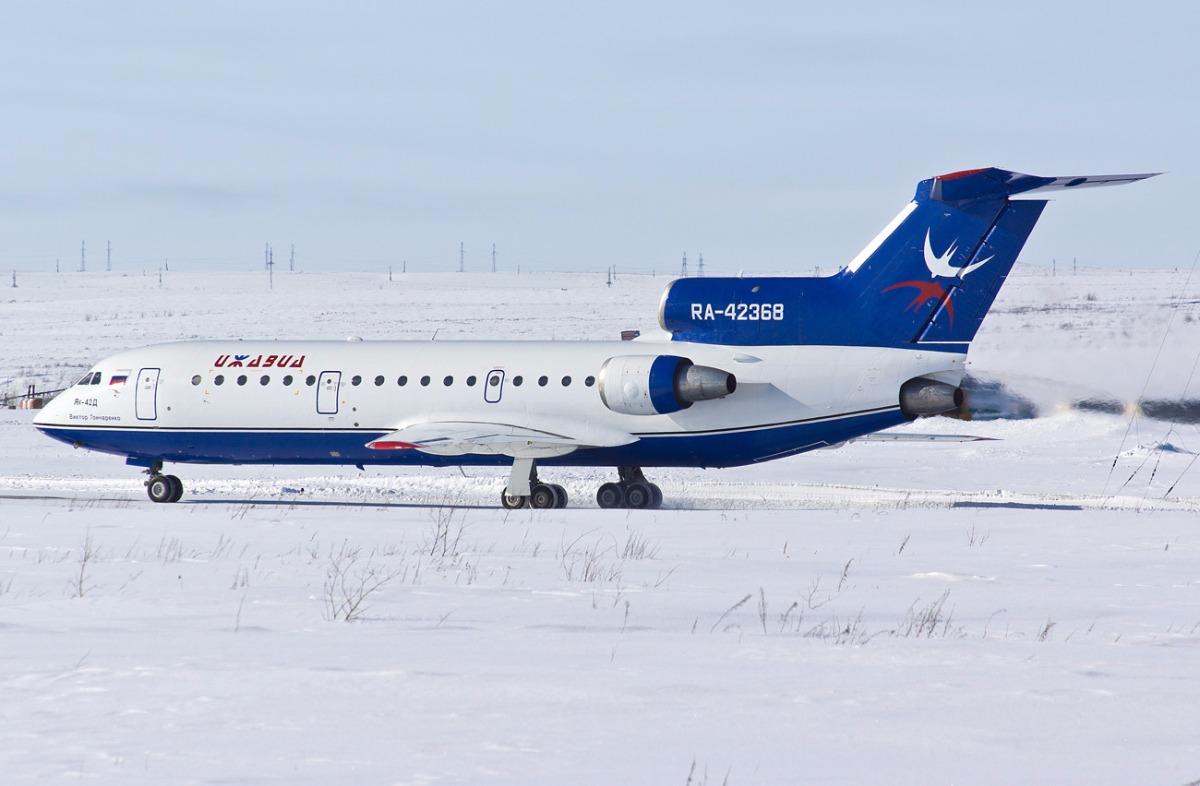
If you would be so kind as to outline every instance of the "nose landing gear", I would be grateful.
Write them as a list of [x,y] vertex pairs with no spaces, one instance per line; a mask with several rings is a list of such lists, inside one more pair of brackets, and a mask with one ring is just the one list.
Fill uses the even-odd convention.
[[183,494],[184,490],[182,482],[176,475],[161,475],[162,464],[160,460],[145,471],[149,477],[145,482],[148,496],[154,503],[174,503],[179,501]]

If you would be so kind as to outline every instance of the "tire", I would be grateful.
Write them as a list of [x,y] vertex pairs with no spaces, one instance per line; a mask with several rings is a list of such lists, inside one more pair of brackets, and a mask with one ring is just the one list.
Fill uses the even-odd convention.
[[510,496],[505,489],[501,494],[501,499],[502,507],[509,510],[524,508],[529,498],[522,495]]
[[650,484],[640,481],[636,481],[627,485],[625,492],[627,507],[635,509],[645,509],[651,506],[653,495]]
[[559,509],[567,507],[569,498],[567,491],[561,484],[550,484],[556,495],[556,502],[554,507]]
[[626,502],[624,489],[616,483],[609,483],[602,484],[597,492],[596,497],[597,503],[599,507],[608,509],[624,507]]
[[551,484],[539,483],[532,488],[529,498],[530,507],[537,509],[548,509],[557,507],[558,496]]
[[173,488],[173,492],[167,502],[172,503],[178,502],[181,498],[184,492],[184,487],[181,480],[177,476],[171,475],[165,475],[165,479],[170,482]]
[[649,485],[652,495],[651,503],[649,507],[653,509],[660,509],[663,501],[663,493],[660,487],[657,484],[651,483]]
[[170,502],[175,490],[175,486],[165,476],[155,475],[147,482],[146,487],[148,496],[154,503],[165,503]]

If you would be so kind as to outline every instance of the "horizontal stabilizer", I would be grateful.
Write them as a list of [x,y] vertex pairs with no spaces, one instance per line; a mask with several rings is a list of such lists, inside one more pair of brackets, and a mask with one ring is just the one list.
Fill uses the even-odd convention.
[[1073,189],[1125,184],[1149,178],[1161,173],[1070,176],[1055,177],[1031,175],[991,167],[943,174],[922,182],[918,187],[917,198],[924,196],[934,200],[952,203],[978,199],[1021,196]]

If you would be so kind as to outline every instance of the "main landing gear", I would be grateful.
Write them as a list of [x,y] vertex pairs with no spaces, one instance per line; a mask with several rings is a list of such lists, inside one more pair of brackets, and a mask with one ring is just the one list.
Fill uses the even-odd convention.
[[663,496],[661,489],[655,484],[647,481],[640,467],[618,466],[619,480],[616,484],[611,482],[602,485],[596,493],[597,504],[602,508],[656,509],[662,506]]
[[[517,509],[527,507],[538,509],[563,508],[567,506],[568,498],[567,492],[561,485],[542,483],[537,476],[535,462],[529,459],[516,459],[514,463],[509,482],[501,494],[501,504],[506,509]],[[657,485],[646,481],[640,467],[618,467],[620,482],[602,484],[596,495],[597,503],[603,508],[657,509],[661,506],[663,499],[662,491]]]
[[183,494],[184,490],[182,482],[176,475],[161,475],[162,464],[160,460],[144,471],[149,476],[145,483],[148,496],[154,503],[174,503],[179,501]]
[[508,486],[501,492],[501,504],[506,509],[519,509],[527,506],[538,509],[565,508],[568,502],[568,494],[561,485],[543,483],[537,478],[535,462],[529,459],[516,459],[514,463]]

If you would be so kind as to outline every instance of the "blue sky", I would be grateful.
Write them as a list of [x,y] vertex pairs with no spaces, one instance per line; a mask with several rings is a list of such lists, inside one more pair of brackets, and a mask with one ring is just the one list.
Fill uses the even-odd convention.
[[188,268],[254,269],[269,239],[282,263],[293,241],[302,268],[380,269],[406,258],[413,270],[455,269],[459,240],[466,242],[468,267],[484,268],[492,241],[502,266],[551,269],[677,269],[680,254],[703,252],[713,272],[831,269],[848,261],[907,200],[917,179],[942,172],[991,164],[1048,175],[1167,170],[1168,175],[1147,183],[1063,196],[1050,206],[1025,250],[1030,264],[1075,256],[1088,265],[1187,266],[1200,246],[1192,215],[1200,180],[1200,58],[1193,40],[1200,14],[1191,3],[837,4],[776,4],[272,3],[22,5],[7,9],[0,51],[0,267],[52,269],[56,255],[73,269],[86,238],[91,266],[103,265],[103,243],[112,239],[116,269],[155,267],[164,256]]

